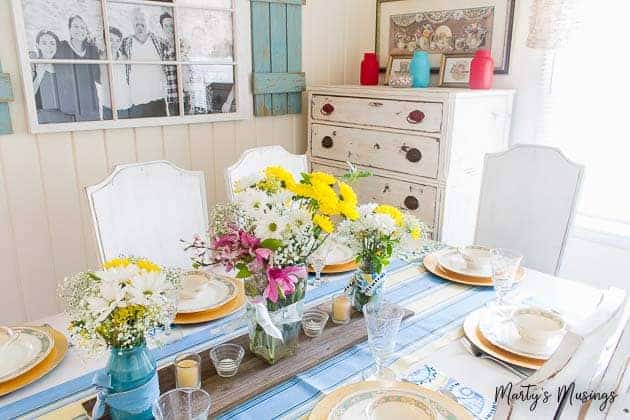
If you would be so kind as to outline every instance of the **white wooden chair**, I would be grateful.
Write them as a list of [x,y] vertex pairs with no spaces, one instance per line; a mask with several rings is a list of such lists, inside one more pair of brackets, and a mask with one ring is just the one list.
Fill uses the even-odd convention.
[[203,234],[208,228],[208,216],[204,172],[182,170],[168,161],[152,161],[152,162],[118,165],[107,178],[98,184],[86,188],[94,225],[101,261],[105,261],[123,255],[146,257],[159,264],[172,267],[187,268],[191,266],[190,258],[183,250],[181,239],[191,240],[194,234]]
[[[585,408],[586,414],[584,417],[587,420],[621,419],[630,416],[630,323],[628,323],[623,330],[617,346],[613,348],[612,355],[610,362],[603,373],[598,392],[610,395],[612,390],[617,396],[605,406],[601,406],[601,402],[593,402]],[[626,305],[626,312],[630,315],[630,305]]]
[[550,147],[530,145],[518,145],[504,152],[486,155],[481,188],[475,236],[475,243],[493,247],[503,247],[518,250],[524,254],[524,264],[530,268],[551,274],[558,274],[572,221],[581,185],[584,167],[566,159],[560,150]]
[[[530,385],[530,391],[541,393],[545,390],[551,395],[546,404],[540,399],[534,411],[529,410],[533,400],[525,401],[511,401],[501,398],[499,400],[495,420],[515,420],[535,418],[561,420],[571,420],[582,419],[592,405],[598,405],[603,401],[595,401],[585,405],[575,399],[575,393],[598,391],[602,386],[607,371],[613,360],[613,355],[619,347],[620,340],[627,326],[630,313],[627,302],[626,292],[620,289],[612,288],[604,293],[593,315],[581,325],[567,333],[557,350],[543,366],[529,377],[513,385],[513,392],[517,392]],[[565,398],[558,399],[559,389],[564,386],[568,388],[574,383],[573,393],[569,392]]]
[[245,179],[254,179],[260,177],[265,167],[278,165],[283,167],[292,173],[299,180],[302,172],[308,172],[308,163],[306,155],[298,155],[292,154],[287,151],[281,146],[277,145],[272,146],[266,146],[249,149],[244,152],[236,163],[226,169],[225,175],[226,181],[226,190],[230,199],[234,200],[234,188],[235,182]]

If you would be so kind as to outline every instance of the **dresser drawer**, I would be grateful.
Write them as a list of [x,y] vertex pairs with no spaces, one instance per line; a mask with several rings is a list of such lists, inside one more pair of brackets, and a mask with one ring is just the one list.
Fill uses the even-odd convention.
[[312,124],[311,131],[311,152],[313,156],[342,161],[348,161],[362,165],[437,179],[440,144],[438,139],[425,137],[417,135],[393,133],[364,129],[341,127],[318,124]]
[[[362,204],[370,203],[389,204],[397,207],[417,217],[428,226],[433,228],[435,224],[437,192],[437,188],[430,186],[419,184],[410,183],[378,176],[372,176],[358,180],[352,185],[359,198],[359,202]],[[313,163],[312,166],[313,171],[323,171],[331,173],[337,176],[344,175],[345,170],[334,167]]]
[[311,115],[314,120],[351,123],[360,125],[386,127],[401,129],[436,133],[440,132],[442,123],[442,104],[431,102],[392,100],[365,98],[313,95],[311,103]]

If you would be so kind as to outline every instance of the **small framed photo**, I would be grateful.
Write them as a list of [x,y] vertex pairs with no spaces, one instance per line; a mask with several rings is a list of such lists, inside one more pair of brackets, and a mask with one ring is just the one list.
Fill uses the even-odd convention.
[[439,86],[444,87],[468,87],[471,63],[474,54],[445,54],[442,56],[439,77]]
[[387,67],[386,69],[385,84],[390,85],[392,81],[397,80],[404,76],[410,76],[410,64],[412,57],[411,55],[390,55],[388,61]]

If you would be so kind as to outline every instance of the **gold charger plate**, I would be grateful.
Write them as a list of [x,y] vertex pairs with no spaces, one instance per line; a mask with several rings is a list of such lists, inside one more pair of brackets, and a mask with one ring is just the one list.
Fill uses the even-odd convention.
[[173,323],[179,325],[195,324],[207,322],[225,317],[239,310],[244,305],[245,301],[244,288],[242,280],[230,279],[236,284],[237,292],[234,298],[218,308],[199,312],[185,313],[178,313]]
[[465,408],[449,398],[436,392],[412,383],[374,380],[350,384],[339,388],[326,396],[318,402],[308,417],[309,420],[327,420],[329,415],[333,409],[347,397],[361,392],[382,391],[389,389],[400,391],[407,391],[426,396],[431,402],[431,407],[439,414],[451,413],[457,420],[472,420],[473,417]]
[[[444,279],[459,283],[474,286],[487,286],[492,287],[493,285],[491,277],[483,277],[467,276],[449,271],[440,266],[438,259],[439,253],[444,251],[440,251],[426,255],[423,260],[423,264],[428,271],[437,276]],[[522,281],[525,275],[525,269],[521,266],[516,273],[517,281]]]
[[54,341],[54,345],[48,356],[37,365],[30,370],[15,378],[0,384],[0,396],[8,394],[34,382],[52,371],[63,359],[68,349],[68,342],[65,336],[60,332],[50,327],[37,327],[37,328],[50,334]]
[[[355,270],[358,268],[358,264],[353,260],[346,262],[347,263],[332,265],[328,265],[323,268],[321,272],[323,274],[333,274],[342,273]],[[309,265],[308,270],[311,273],[316,273]]]
[[496,346],[484,337],[479,327],[479,316],[480,312],[476,311],[468,315],[463,326],[466,337],[475,345],[484,352],[503,361],[507,362],[516,366],[537,370],[547,361],[545,360],[532,358],[519,355],[513,353]]

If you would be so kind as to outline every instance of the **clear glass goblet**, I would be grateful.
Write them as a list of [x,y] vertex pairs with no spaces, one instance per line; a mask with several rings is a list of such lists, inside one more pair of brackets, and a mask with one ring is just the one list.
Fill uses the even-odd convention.
[[375,362],[375,369],[374,369],[363,374],[366,379],[373,376],[379,379],[396,380],[396,375],[392,370],[384,367],[386,361],[393,354],[404,311],[402,307],[389,302],[383,299],[374,301],[370,302],[363,306],[363,312],[368,334],[368,341],[371,352]]
[[516,275],[520,266],[523,256],[520,252],[503,248],[491,249],[492,279],[497,298],[495,304],[497,310],[501,312],[506,305],[506,296],[514,289],[516,282]]
[[321,273],[326,264],[326,255],[320,251],[316,251],[311,255],[309,259],[309,263],[312,267],[315,272],[315,279],[312,286],[317,287],[322,284],[321,277]]

